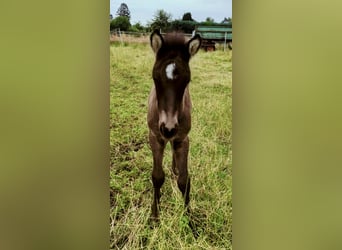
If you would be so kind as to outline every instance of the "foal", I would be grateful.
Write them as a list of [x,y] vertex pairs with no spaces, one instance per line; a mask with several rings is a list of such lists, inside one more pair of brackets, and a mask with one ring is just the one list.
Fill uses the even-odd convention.
[[191,126],[191,102],[189,92],[189,83],[191,78],[189,64],[190,58],[196,54],[201,45],[201,39],[199,35],[195,36],[187,42],[182,34],[174,32],[168,34],[163,38],[157,29],[150,36],[151,46],[155,54],[156,58],[152,73],[154,82],[152,89],[149,96],[147,121],[149,129],[149,141],[153,155],[153,161],[152,180],[154,188],[154,197],[152,205],[152,219],[158,220],[158,206],[160,198],[160,189],[164,182],[165,176],[162,166],[163,154],[166,144],[170,141],[172,149],[172,168],[173,172],[177,177],[177,183],[185,201],[185,207],[188,207],[189,202],[190,182],[187,165],[189,148],[189,140],[188,136]]

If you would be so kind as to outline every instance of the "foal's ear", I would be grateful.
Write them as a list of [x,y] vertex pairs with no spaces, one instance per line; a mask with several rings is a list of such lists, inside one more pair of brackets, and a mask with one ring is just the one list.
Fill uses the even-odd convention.
[[201,38],[199,34],[196,34],[192,39],[188,41],[188,47],[190,55],[193,56],[196,54],[201,46],[202,39]]
[[162,37],[158,29],[157,29],[151,34],[150,39],[150,44],[155,54],[156,53],[157,53],[161,47],[163,43],[164,42]]

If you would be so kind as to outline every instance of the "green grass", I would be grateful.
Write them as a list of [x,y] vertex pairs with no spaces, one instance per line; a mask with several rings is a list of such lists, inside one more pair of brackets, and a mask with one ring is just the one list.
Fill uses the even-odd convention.
[[148,132],[146,120],[147,108],[147,100],[152,83],[151,72],[154,61],[154,54],[148,45],[140,44],[127,44],[123,46],[113,43],[110,47],[110,143],[111,162],[110,177],[111,196],[110,225],[110,249],[232,249],[232,153],[231,149],[232,117],[232,76],[231,51],[218,51],[208,53],[201,51],[191,60],[192,80],[190,84],[190,91],[193,105],[192,116],[192,128],[190,134],[189,172],[191,177],[191,198],[190,203],[199,236],[196,240],[188,226],[188,217],[184,215],[183,199],[175,181],[171,176],[171,156],[170,145],[166,147],[163,167],[166,175],[165,182],[161,190],[162,194],[161,201],[160,224],[153,229],[150,228],[148,221],[150,215],[153,189],[151,178],[152,156],[148,143]]

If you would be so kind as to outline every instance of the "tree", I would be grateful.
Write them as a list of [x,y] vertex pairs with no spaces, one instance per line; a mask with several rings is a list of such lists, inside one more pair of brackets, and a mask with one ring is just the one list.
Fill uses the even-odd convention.
[[188,34],[192,33],[195,28],[195,27],[197,24],[197,22],[193,21],[175,20],[171,22],[171,30],[175,30],[185,32],[183,33],[188,33]]
[[184,14],[182,20],[185,21],[194,21],[192,18],[192,16],[190,12],[188,12]]
[[152,30],[159,29],[166,30],[170,27],[171,21],[172,14],[166,12],[163,10],[157,10],[154,16],[154,20],[153,18],[152,21],[150,25]]
[[231,28],[232,28],[232,18],[230,17],[226,18],[226,16],[223,21],[222,20],[221,24],[224,24]]
[[146,32],[146,28],[139,22],[136,23],[130,27],[130,31],[135,32]]
[[128,31],[131,26],[129,19],[127,16],[119,16],[117,17],[111,21],[110,26],[110,30],[117,29],[119,29],[123,31]]
[[226,16],[222,22],[223,23],[228,22],[232,22],[232,18],[230,17],[227,18]]
[[213,18],[209,17],[207,17],[205,21],[200,23],[202,25],[206,25],[210,26],[211,25],[215,25],[216,24]]
[[128,8],[127,4],[123,3],[122,2],[116,14],[119,16],[123,16],[128,17],[129,20],[130,18],[130,12]]
[[210,23],[214,23],[214,19],[210,17],[207,17],[205,22]]

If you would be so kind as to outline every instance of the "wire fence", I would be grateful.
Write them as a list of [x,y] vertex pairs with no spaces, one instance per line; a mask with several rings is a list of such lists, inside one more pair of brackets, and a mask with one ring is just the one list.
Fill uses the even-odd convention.
[[[119,29],[115,29],[110,31],[110,42],[112,43],[116,43],[118,42],[122,44],[127,43],[134,43],[149,44],[150,42],[150,32],[136,32],[122,31]],[[226,39],[223,41],[217,41],[212,45],[214,46],[213,50],[215,50],[215,48],[220,49],[226,50],[227,48],[232,51],[232,41],[226,41]],[[188,40],[189,39],[194,35],[192,34],[184,34]],[[203,41],[203,45],[207,44],[205,43],[207,42]],[[165,33],[160,33],[163,34]],[[206,46],[201,46],[204,47]]]
[[110,31],[110,42],[119,42],[123,43],[125,42],[130,43],[134,42],[139,43],[148,43],[149,41],[149,37],[150,33],[146,32],[136,32],[120,31],[119,29],[115,29]]
[[[133,43],[131,42],[142,43],[149,43],[150,32],[136,32],[122,31],[119,29],[115,29],[110,31],[110,42]],[[192,36],[192,34],[184,34],[189,40]],[[163,34],[165,33],[160,33]]]

